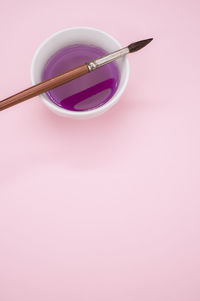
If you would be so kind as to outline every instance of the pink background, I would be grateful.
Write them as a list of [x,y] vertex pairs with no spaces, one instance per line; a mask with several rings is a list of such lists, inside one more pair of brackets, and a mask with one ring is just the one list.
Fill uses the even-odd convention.
[[80,121],[61,118],[53,114],[44,106],[39,97],[0,113],[1,142],[0,155],[0,301],[7,301],[62,301],[66,300],[77,301],[145,301],[200,301],[200,119],[200,99],[199,95],[200,59],[200,2],[196,0],[179,1],[139,0],[108,1],[86,0],[27,1],[2,0],[0,4],[0,37],[1,95],[2,99],[30,85],[30,64],[35,51],[41,42],[51,34],[64,28],[83,25],[101,29],[113,35],[124,46],[139,39],[154,37],[154,41],[142,51],[129,57],[131,72],[127,89],[116,106],[100,117],[92,120]]

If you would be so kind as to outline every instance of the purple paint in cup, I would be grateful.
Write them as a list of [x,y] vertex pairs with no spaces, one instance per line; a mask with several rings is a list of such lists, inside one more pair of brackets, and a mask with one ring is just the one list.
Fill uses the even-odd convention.
[[[63,85],[48,91],[46,94],[51,101],[62,108],[73,111],[84,111],[93,109],[103,105],[114,95],[118,87],[119,81],[119,71],[116,62],[112,62],[105,65],[96,70]],[[49,58],[43,69],[42,80],[46,80],[59,74],[105,55],[107,52],[101,48],[92,45],[80,44],[70,45],[59,50]]]

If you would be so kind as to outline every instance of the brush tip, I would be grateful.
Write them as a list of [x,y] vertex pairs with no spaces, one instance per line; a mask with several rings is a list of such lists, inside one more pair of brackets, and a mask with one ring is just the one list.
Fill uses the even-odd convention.
[[133,52],[135,52],[141,49],[151,42],[153,39],[154,38],[148,38],[150,39],[143,40],[130,44],[128,47],[130,53]]

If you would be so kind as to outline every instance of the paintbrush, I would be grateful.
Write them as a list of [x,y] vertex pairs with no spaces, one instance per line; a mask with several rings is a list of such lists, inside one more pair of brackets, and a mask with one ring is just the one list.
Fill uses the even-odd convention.
[[72,69],[40,83],[18,93],[1,101],[0,102],[0,111],[10,107],[31,98],[64,84],[86,74],[93,71],[98,68],[102,66],[128,54],[128,53],[132,53],[137,51],[149,44],[153,40],[152,38],[133,43],[124,48],[121,49],[94,60],[90,62]]

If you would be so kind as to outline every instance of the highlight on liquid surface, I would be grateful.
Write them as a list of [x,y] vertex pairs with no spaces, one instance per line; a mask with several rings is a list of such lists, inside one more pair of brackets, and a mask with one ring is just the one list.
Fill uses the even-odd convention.
[[[116,62],[112,62],[70,82],[46,92],[46,94],[51,101],[57,105],[63,108],[74,111],[84,111],[93,109],[103,105],[112,97],[118,88],[119,80],[119,71]],[[98,47],[92,45],[78,44],[68,46],[59,50],[49,59],[44,67],[42,75],[42,81],[46,80],[61,73],[65,72],[71,69],[79,66],[85,63],[107,54],[106,51]]]

